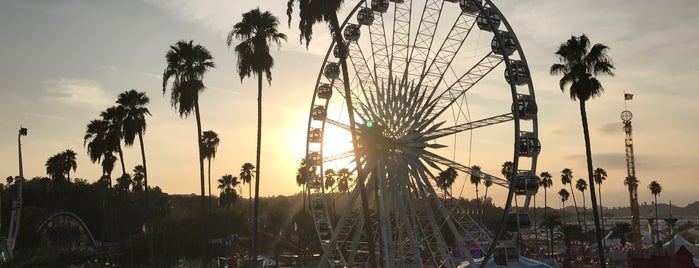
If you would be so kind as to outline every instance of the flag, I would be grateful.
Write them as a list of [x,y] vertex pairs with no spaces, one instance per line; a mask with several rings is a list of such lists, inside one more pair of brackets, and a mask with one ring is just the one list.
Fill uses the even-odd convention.
[[632,100],[634,95],[635,94],[625,93],[624,95],[624,99],[627,100]]

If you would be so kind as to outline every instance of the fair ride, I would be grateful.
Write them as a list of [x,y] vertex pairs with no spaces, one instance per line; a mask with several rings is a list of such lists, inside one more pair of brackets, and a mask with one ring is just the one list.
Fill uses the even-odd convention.
[[[358,2],[341,25],[345,44],[330,44],[321,66],[314,89],[307,128],[306,158],[307,172],[306,190],[308,203],[322,251],[320,267],[367,267],[372,262],[384,267],[456,267],[463,261],[475,263],[472,253],[494,258],[498,263],[516,262],[518,254],[513,244],[517,234],[530,228],[529,204],[537,190],[536,161],[540,148],[537,129],[537,108],[529,69],[517,36],[499,9],[489,0],[367,0]],[[455,170],[460,173],[479,177],[506,190],[505,212],[498,230],[486,230],[458,201],[459,194],[454,194],[438,180],[444,170]],[[507,176],[492,175],[470,167],[470,154],[479,151],[506,152],[502,158],[512,162],[512,172]],[[346,96],[339,60],[343,51],[347,51],[350,96]],[[472,138],[475,131],[486,133],[483,144]],[[357,136],[352,143],[352,130]]]

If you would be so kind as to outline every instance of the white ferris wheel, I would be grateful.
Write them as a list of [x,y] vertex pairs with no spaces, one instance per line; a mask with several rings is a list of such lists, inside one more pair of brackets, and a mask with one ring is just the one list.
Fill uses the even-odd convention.
[[[473,255],[494,255],[496,261],[518,255],[508,239],[498,239],[508,232],[515,233],[528,229],[530,222],[527,210],[531,199],[537,190],[536,159],[540,150],[537,129],[537,108],[528,66],[516,35],[504,16],[490,0],[360,0],[341,24],[347,53],[350,95],[346,98],[339,60],[340,48],[334,43],[330,45],[317,78],[308,120],[306,152],[308,204],[323,251],[320,265],[334,267],[365,267],[372,261],[384,267],[457,267],[460,258],[473,262]],[[487,230],[464,209],[447,187],[441,187],[436,179],[441,172],[449,168],[490,182],[507,190],[506,210],[498,230]],[[475,147],[487,150],[505,149],[504,159],[511,159],[513,170],[510,179],[472,169],[469,158]],[[477,131],[497,133],[504,138],[481,145],[470,137]],[[356,138],[353,146],[350,122],[354,122]],[[480,99],[485,104],[473,105]]]

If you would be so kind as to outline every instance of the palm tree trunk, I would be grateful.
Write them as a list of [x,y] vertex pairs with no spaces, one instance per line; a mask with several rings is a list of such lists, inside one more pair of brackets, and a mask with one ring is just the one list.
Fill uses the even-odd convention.
[[149,241],[147,256],[150,261],[153,251],[153,242],[151,232],[151,224],[150,226],[151,217],[149,199],[148,180],[146,164],[146,160],[143,139],[142,134],[139,130],[138,135],[142,160],[144,180],[144,197],[146,212],[146,230],[148,238],[148,243]]
[[[548,219],[548,215],[547,210],[548,209],[547,204],[547,187],[544,188],[545,193],[544,197],[545,197],[544,203],[545,201],[544,214],[544,218],[547,219]],[[549,254],[551,253],[551,242],[552,244],[551,238],[548,234],[548,231],[547,234],[547,253]]]
[[124,162],[123,157],[123,153],[120,145],[117,145],[117,150],[119,154],[119,157],[122,169],[122,175],[126,174],[126,171]]
[[581,193],[583,197],[583,210],[582,214],[583,218],[583,226],[585,231],[587,231],[586,214],[586,199],[584,193],[584,191],[581,191]]
[[[197,134],[198,152],[200,175],[200,186],[201,194],[200,198],[201,202],[201,208],[204,212],[206,208],[205,189],[205,178],[204,172],[202,136],[200,114],[198,99],[194,104],[197,127]],[[203,254],[202,257],[204,264],[208,264],[207,240],[206,224],[202,224],[201,237],[203,240],[202,250]]]
[[212,208],[212,201],[211,182],[211,159],[208,159],[208,179],[207,177],[208,183],[208,187],[209,197],[208,208],[210,212]]
[[657,205],[658,207],[657,200],[657,194],[654,194],[655,206],[655,227],[655,243],[657,246],[659,239],[658,220],[658,212]]
[[591,199],[595,224],[595,228],[596,240],[598,248],[598,254],[599,262],[602,268],[606,268],[606,263],[604,255],[604,248],[602,244],[602,232],[600,224],[599,216],[596,197],[593,174],[593,167],[591,149],[589,131],[587,120],[585,105],[585,101],[580,101],[580,110],[583,128],[585,142],[587,165],[588,176],[588,180],[590,185]]
[[[339,60],[342,70],[345,100],[347,107],[350,124],[350,130],[353,141],[357,140],[356,128],[353,104],[351,100],[351,94],[349,82],[348,68],[346,60],[347,53],[347,49],[342,38],[342,31],[339,25],[337,14],[333,13],[330,21],[332,30],[336,45],[340,46],[341,56]],[[366,219],[369,219],[368,197],[366,191],[365,181],[366,176],[362,176],[361,163],[358,154],[359,149],[357,143],[352,141],[355,156],[356,168],[359,175],[357,183],[359,187],[362,201],[362,207],[363,213]],[[377,267],[377,263],[375,254],[369,254],[369,265],[373,268]],[[374,237],[372,228],[369,224],[366,228],[367,237]],[[368,245],[368,252],[375,252],[375,246],[373,242],[369,242]]]
[[601,191],[601,184],[598,184],[598,190],[599,202],[600,216],[601,228],[603,236],[606,235],[605,231],[604,218],[603,205]]
[[581,226],[582,224],[576,200],[574,192],[572,179],[570,184],[569,182],[570,190],[571,188],[570,194],[573,198],[577,221],[578,221],[578,225]]
[[254,211],[253,228],[253,248],[251,256],[255,261],[257,257],[258,237],[257,235],[258,231],[259,203],[259,193],[260,171],[261,145],[261,138],[262,116],[262,73],[261,71],[257,73],[258,79],[258,97],[257,102],[258,106],[257,113],[258,117],[257,124],[257,143],[256,148],[255,189]]

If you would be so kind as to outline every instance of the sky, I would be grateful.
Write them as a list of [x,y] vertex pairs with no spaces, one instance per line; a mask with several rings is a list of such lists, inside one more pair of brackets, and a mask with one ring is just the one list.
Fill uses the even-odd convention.
[[[210,169],[213,182],[225,174],[238,174],[244,162],[255,162],[256,109],[257,87],[255,78],[241,80],[236,72],[236,54],[226,46],[226,36],[244,12],[257,7],[271,12],[280,18],[280,31],[288,35],[288,41],[272,52],[275,59],[271,85],[265,83],[263,91],[263,132],[260,192],[262,196],[288,195],[300,192],[295,180],[296,169],[304,154],[306,131],[314,84],[330,39],[325,25],[318,25],[309,48],[299,42],[296,13],[290,29],[286,25],[286,0],[230,1],[140,0],[110,1],[64,0],[0,0],[0,174],[5,177],[18,175],[17,134],[20,127],[27,127],[29,134],[21,139],[25,178],[45,176],[45,162],[52,155],[70,148],[78,153],[78,168],[70,177],[94,181],[100,176],[101,167],[89,161],[83,142],[86,125],[114,102],[119,93],[133,88],[150,96],[150,112],[144,138],[149,171],[149,183],[173,194],[200,193],[196,146],[196,125],[193,117],[182,119],[169,103],[169,90],[163,95],[161,74],[165,66],[164,54],[177,40],[193,40],[211,50],[216,67],[205,76],[206,89],[200,97],[203,130],[214,130],[222,140]],[[623,183],[626,173],[623,130],[619,115],[626,107],[633,112],[634,146],[640,201],[651,203],[653,198],[646,186],[655,179],[664,187],[657,201],[683,206],[696,201],[699,188],[696,172],[698,144],[693,142],[695,133],[699,132],[699,91],[695,82],[699,71],[699,61],[693,60],[699,40],[699,16],[699,2],[692,0],[672,1],[661,5],[656,1],[494,1],[518,36],[531,71],[538,105],[539,138],[543,144],[536,172],[550,171],[555,185],[549,191],[548,206],[559,207],[555,193],[560,189],[560,170],[571,167],[575,178],[587,178],[584,148],[578,103],[572,101],[558,86],[558,77],[548,74],[549,66],[558,61],[553,54],[558,45],[574,35],[587,34],[592,42],[607,44],[616,69],[614,77],[600,77],[606,93],[587,103],[594,165],[606,169],[609,175],[602,187],[604,205],[612,207],[628,206],[628,193]],[[500,165],[511,158],[512,142],[511,136],[499,142],[506,146],[488,146],[488,155],[471,155],[463,164],[479,164],[488,173],[499,174]],[[138,145],[125,148],[124,158],[128,170],[141,163]],[[474,130],[473,143],[493,141]],[[491,195],[496,202],[504,197],[505,191],[492,189]],[[465,198],[474,198],[470,185],[458,193]],[[634,100],[624,103],[623,92],[634,94]],[[454,184],[460,188],[466,178],[462,173]],[[357,0],[346,0],[344,14]],[[543,195],[537,195],[537,202],[543,203]],[[479,95],[487,100],[487,90]]]

